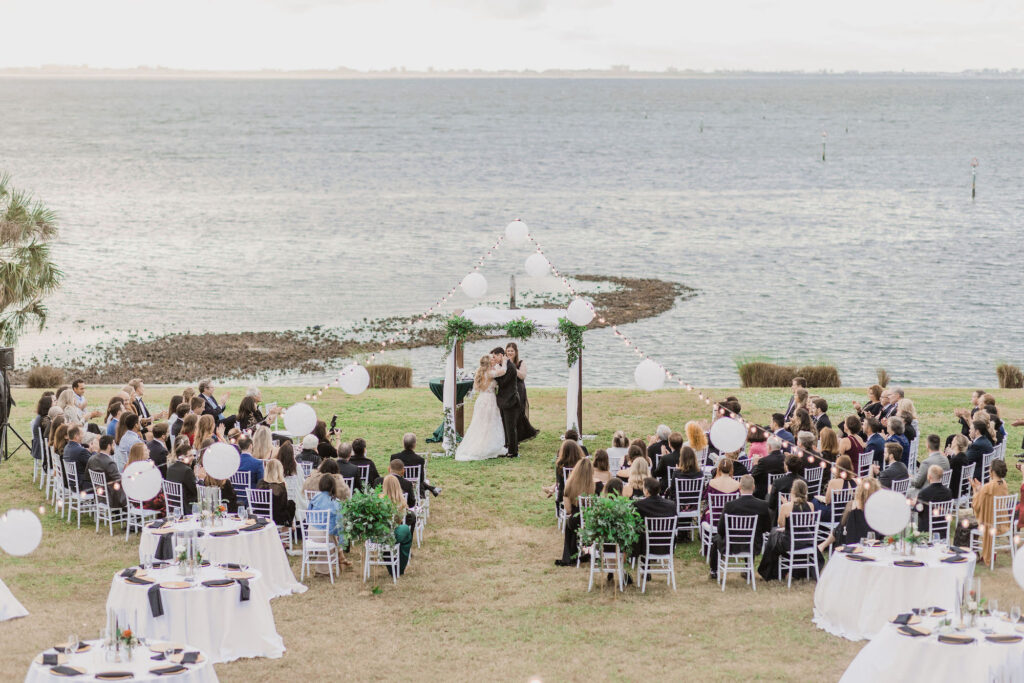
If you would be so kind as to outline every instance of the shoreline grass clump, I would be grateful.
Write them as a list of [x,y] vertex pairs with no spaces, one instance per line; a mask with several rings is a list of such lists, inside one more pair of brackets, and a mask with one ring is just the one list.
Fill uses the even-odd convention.
[[385,364],[367,365],[366,368],[370,377],[370,388],[412,388],[413,371],[411,367],[400,366]]
[[26,375],[25,382],[28,388],[37,389],[54,389],[61,385],[64,381],[64,373],[61,369],[51,366],[45,365],[31,368]]
[[877,379],[878,383],[881,387],[885,388],[891,380],[891,378],[889,374],[885,368],[877,368],[876,371]]
[[996,371],[998,378],[1000,388],[1009,389],[1017,389],[1024,388],[1024,374],[1019,367],[1011,364],[1004,363],[996,366]]
[[789,387],[794,377],[805,377],[808,387],[823,388],[833,388],[842,386],[837,367],[827,365],[821,365],[797,367],[781,365],[759,360],[737,361],[737,369],[741,382],[741,386],[746,388],[761,387]]

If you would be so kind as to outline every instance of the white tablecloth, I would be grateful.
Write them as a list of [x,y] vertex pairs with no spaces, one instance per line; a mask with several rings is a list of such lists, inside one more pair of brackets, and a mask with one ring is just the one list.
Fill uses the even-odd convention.
[[[851,663],[841,679],[844,683],[864,682],[871,683],[882,683],[886,681],[981,681],[1024,682],[1024,642],[1012,644],[989,643],[979,629],[968,629],[963,633],[978,639],[973,644],[948,644],[939,642],[935,631],[939,620],[924,618],[921,625],[933,631],[929,637],[911,637],[899,634],[895,625],[887,625],[865,646]],[[997,633],[1020,633],[1001,619],[981,617],[978,626],[991,628]]]
[[[266,588],[271,598],[306,592],[307,587],[296,580],[279,537],[277,529],[272,523],[260,531],[241,532],[233,536],[214,537],[211,532],[239,530],[244,523],[233,516],[224,520],[222,525],[211,529],[204,529],[204,535],[199,541],[203,557],[215,563],[224,562],[244,563],[260,571]],[[141,534],[139,550],[140,562],[144,561],[147,554],[151,556],[155,553],[159,535],[147,526]],[[171,528],[178,532],[201,529],[199,524],[186,518],[186,521],[175,523]]]
[[[834,552],[823,570],[815,591],[814,606],[814,624],[832,634],[852,640],[870,639],[884,627],[893,615],[926,605],[939,606],[952,610],[958,608],[961,585],[974,571],[976,557],[974,553],[964,554],[968,561],[958,564],[947,564],[939,561],[950,555],[940,550],[941,546],[936,548],[919,548],[912,558],[904,558],[888,548],[866,548],[863,555],[875,558],[875,562],[859,562],[849,559],[846,553]],[[905,559],[926,562],[925,567],[901,567],[893,565],[893,561]]]
[[[67,679],[82,683],[100,680],[95,678],[93,674],[108,672],[131,672],[134,677],[130,680],[134,683],[141,681],[171,681],[175,683],[218,683],[218,678],[213,667],[208,658],[196,664],[185,665],[188,671],[173,675],[161,676],[149,673],[151,669],[159,668],[171,665],[169,661],[154,661],[150,658],[156,654],[143,645],[135,649],[132,661],[116,663],[106,661],[105,652],[100,646],[100,641],[87,641],[91,647],[89,651],[71,655],[66,664],[86,671],[88,675],[71,677]],[[25,678],[25,683],[52,683],[63,678],[49,673],[50,667],[33,662]],[[195,651],[200,648],[186,647],[186,651]],[[44,652],[54,653],[52,649]]]
[[[160,589],[164,614],[153,618],[148,599],[149,585],[130,584],[117,574],[113,579],[106,606],[108,611],[114,611],[120,624],[126,624],[149,641],[166,641],[191,644],[205,652],[213,662],[224,662],[245,657],[280,658],[285,650],[282,638],[278,635],[265,586],[258,571],[248,570],[256,576],[250,580],[250,600],[239,601],[241,587],[237,583],[227,587],[205,587],[199,582],[225,577],[225,570],[215,566],[200,569],[193,589]],[[176,565],[161,569],[151,569],[145,578],[160,582],[183,580]]]
[[0,621],[2,621],[27,616],[29,613],[13,595],[1,579],[0,582]]

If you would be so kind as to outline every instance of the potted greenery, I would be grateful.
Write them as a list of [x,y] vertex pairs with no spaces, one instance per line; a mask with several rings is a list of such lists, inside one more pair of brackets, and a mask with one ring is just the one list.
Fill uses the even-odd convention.
[[639,540],[642,527],[642,519],[630,499],[619,496],[594,497],[591,504],[583,509],[580,539],[584,546],[594,545],[600,548],[602,553],[609,552],[629,551]]

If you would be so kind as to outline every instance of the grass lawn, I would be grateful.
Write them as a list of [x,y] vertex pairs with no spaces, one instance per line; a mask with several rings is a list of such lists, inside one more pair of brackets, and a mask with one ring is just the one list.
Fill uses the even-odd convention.
[[[760,582],[755,593],[733,576],[724,594],[712,581],[694,543],[678,549],[676,592],[657,582],[642,596],[638,590],[586,592],[587,570],[554,567],[563,542],[553,522],[553,505],[539,490],[553,479],[552,465],[564,419],[564,390],[531,390],[531,419],[542,435],[522,447],[522,459],[465,463],[437,457],[429,462],[430,479],[445,490],[434,503],[422,550],[414,547],[409,570],[396,587],[384,582],[378,596],[350,570],[333,586],[325,579],[312,580],[308,593],[273,600],[273,612],[288,651],[281,660],[244,660],[216,666],[221,681],[321,680],[330,675],[379,680],[524,680],[535,675],[547,680],[633,680],[658,677],[674,680],[792,679],[836,680],[863,645],[831,636],[811,625],[814,584],[799,582],[792,589]],[[0,679],[21,680],[33,655],[66,637],[71,627],[92,638],[98,633],[113,571],[138,562],[137,540],[95,532],[90,522],[79,531],[46,509],[42,546],[27,558],[14,558],[0,552],[0,576],[31,613],[27,618],[0,623]],[[401,450],[401,435],[408,430],[420,435],[419,451],[441,449],[421,442],[440,423],[441,405],[426,387],[403,390],[373,390],[352,398],[333,388],[315,406],[323,419],[337,412],[345,440],[363,436],[378,467],[385,468],[389,454]],[[585,392],[584,421],[590,450],[609,444],[614,429],[645,437],[661,422],[680,429],[687,419],[708,418],[709,408],[683,391],[644,392],[606,389]],[[970,389],[910,389],[921,417],[922,433],[948,434],[957,427],[952,408],[969,404]],[[31,459],[24,449],[0,467],[0,510],[19,507],[39,508],[43,495],[31,482]],[[787,390],[731,390],[713,391],[714,396],[737,395],[747,417],[763,423],[788,400]],[[985,592],[1008,606],[1024,598],[1011,577],[1009,556],[1001,555],[995,572],[978,568]],[[852,400],[864,400],[862,390],[845,388],[819,392],[828,399],[833,420],[850,413]],[[26,437],[38,390],[17,389],[13,425]],[[1024,415],[1024,391],[994,391],[1004,418]],[[263,397],[286,405],[302,398],[308,388],[267,388]],[[165,405],[173,390],[153,387],[146,394],[150,407]],[[113,389],[89,387],[90,404],[103,404]],[[1022,429],[1011,429],[1009,455],[1019,452]],[[1019,489],[1020,475],[1011,469],[1010,491]],[[242,392],[235,388],[230,405],[235,408]]]

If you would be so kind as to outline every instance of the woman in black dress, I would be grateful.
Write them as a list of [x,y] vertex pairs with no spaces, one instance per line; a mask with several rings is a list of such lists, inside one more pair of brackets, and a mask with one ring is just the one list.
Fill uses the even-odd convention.
[[525,363],[521,360],[516,342],[509,342],[506,347],[506,356],[514,364],[517,374],[517,388],[522,409],[517,427],[518,441],[523,442],[535,438],[539,432],[529,421],[529,406],[526,389],[525,380],[527,374]]

